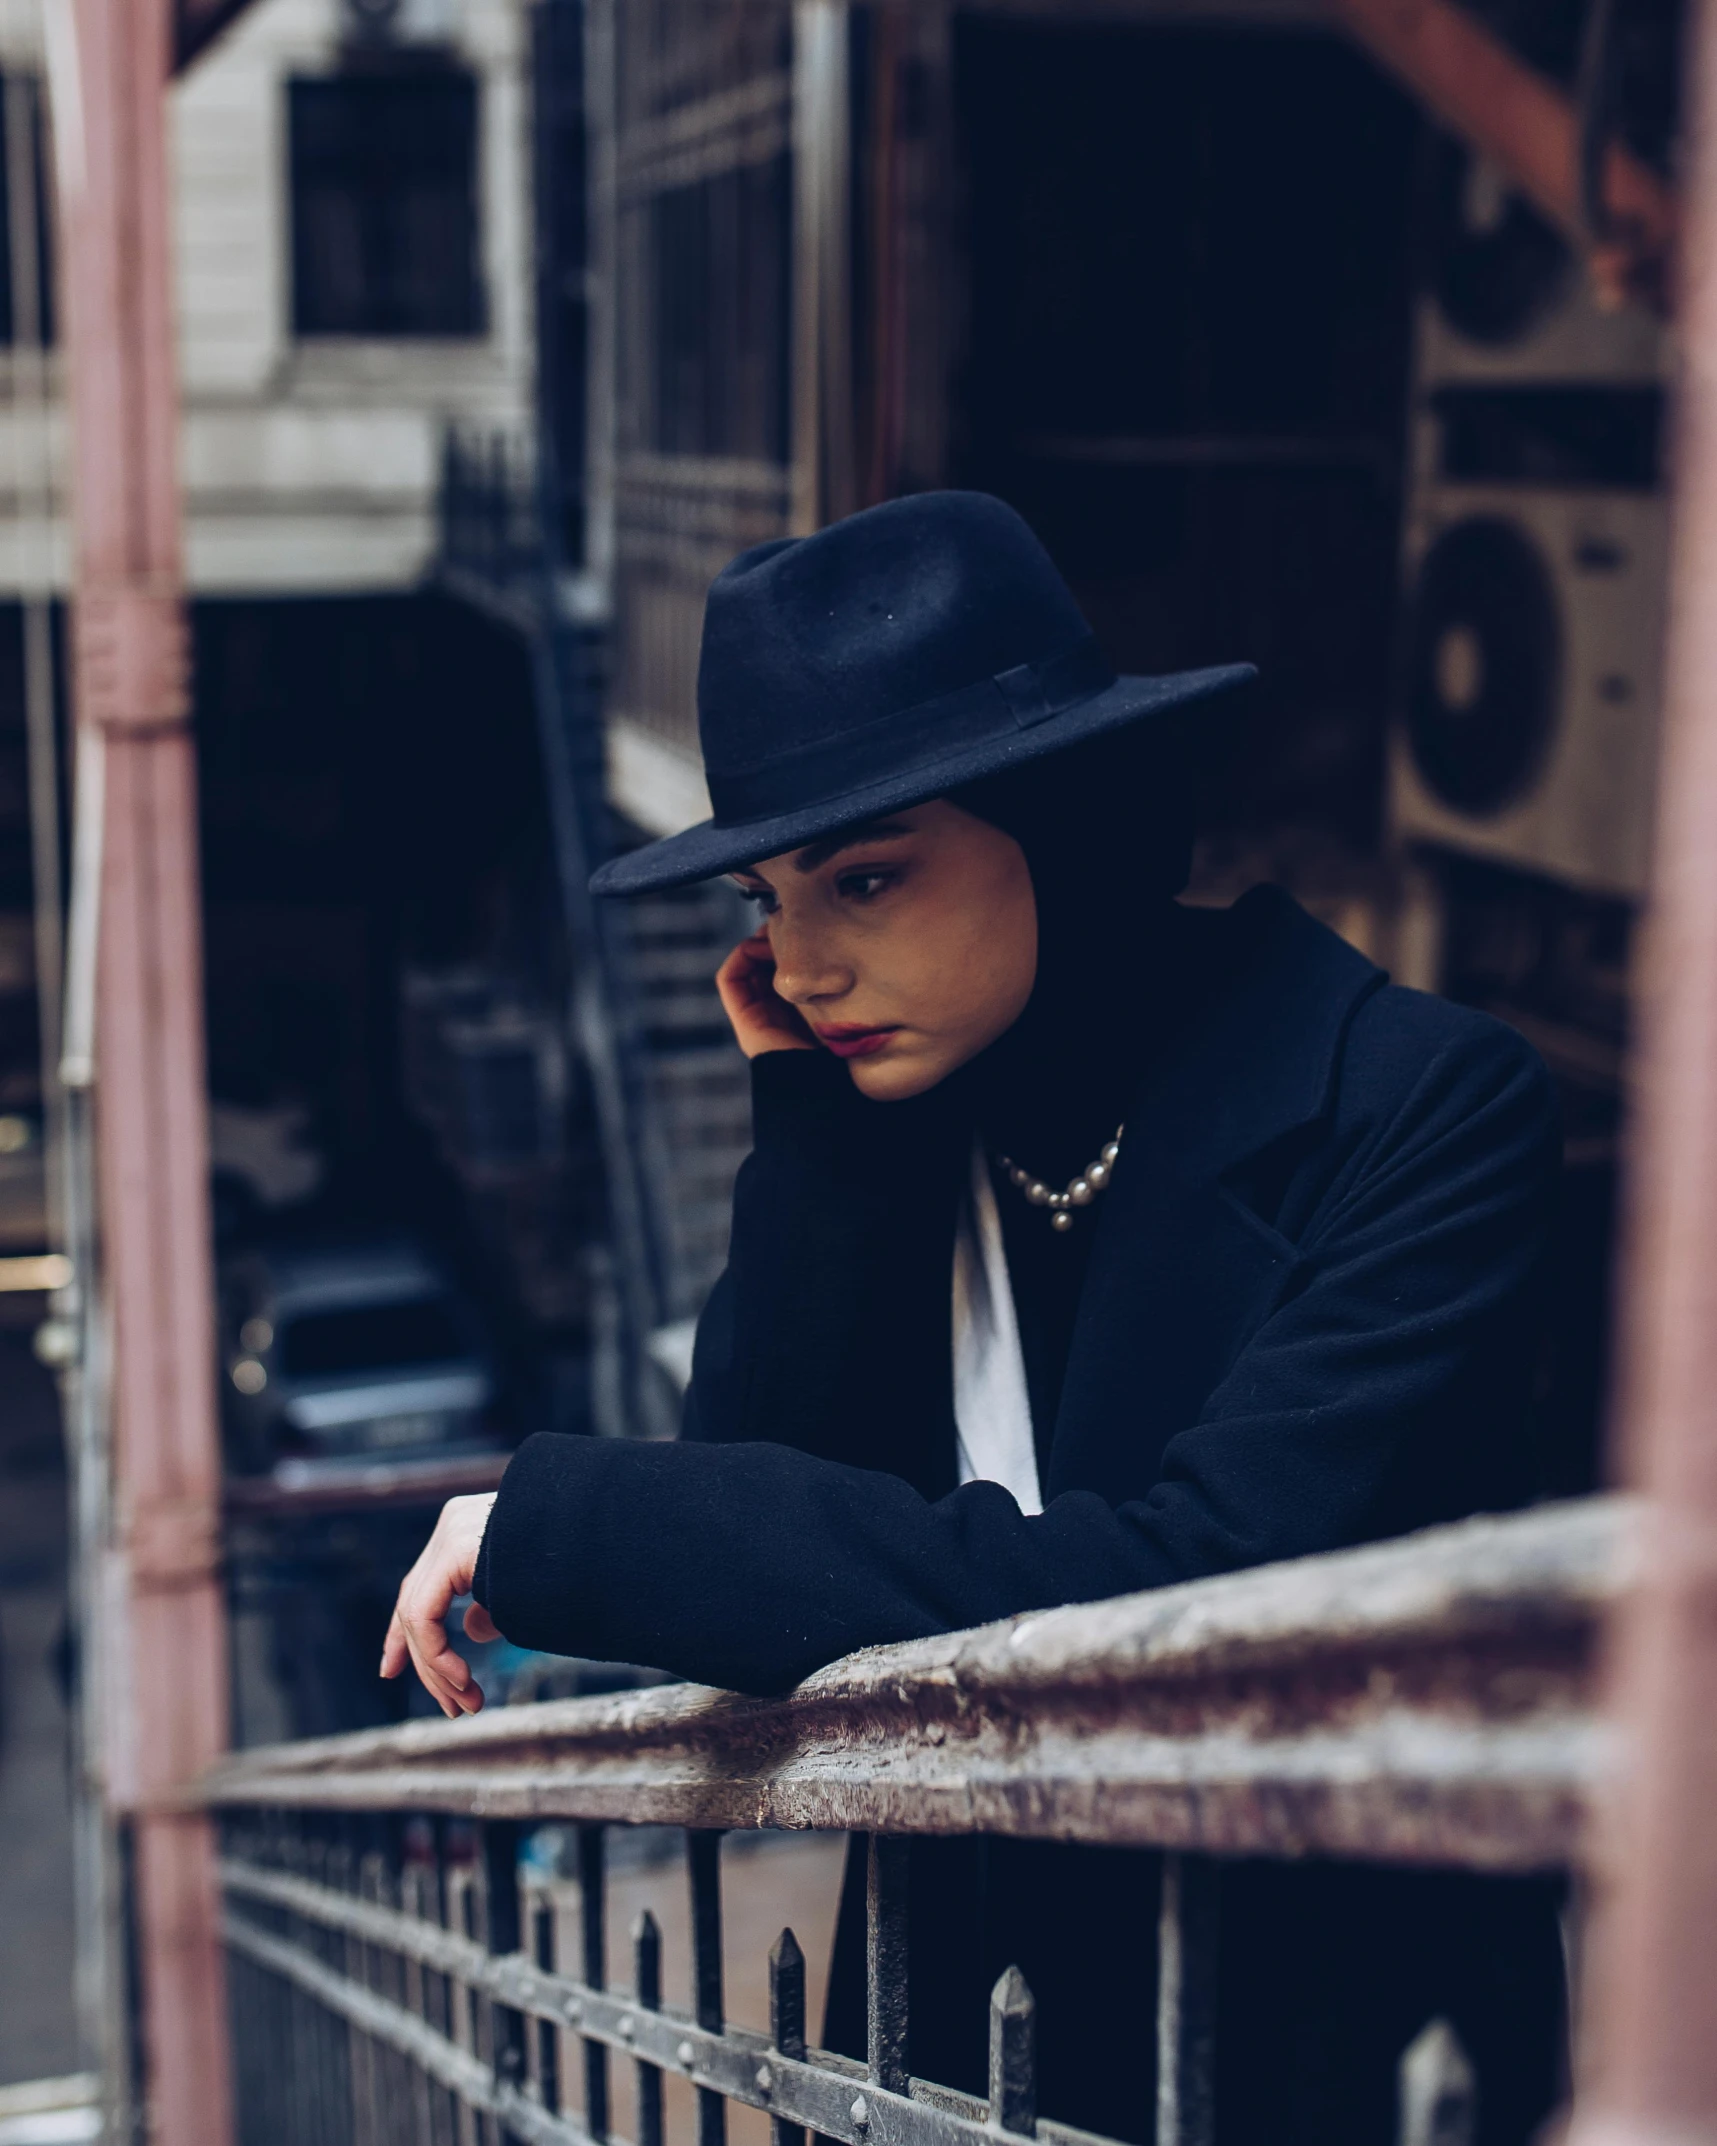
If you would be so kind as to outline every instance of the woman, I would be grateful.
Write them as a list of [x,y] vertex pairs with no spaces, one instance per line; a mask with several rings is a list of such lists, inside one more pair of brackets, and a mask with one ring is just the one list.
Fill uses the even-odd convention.
[[[700,1323],[682,1443],[528,1439],[494,1500],[453,1500],[400,1596],[382,1672],[413,1662],[448,1714],[481,1704],[443,1626],[453,1594],[475,1587],[466,1630],[755,1691],[779,1690],[848,1650],[1370,1540],[1523,1499],[1529,1488],[1523,1416],[1558,1139],[1548,1079],[1520,1039],[1482,1016],[1402,989],[1270,888],[1220,913],[1178,908],[1190,847],[1188,757],[1203,705],[1248,678],[1246,668],[1116,680],[1049,560],[1011,509],[975,494],[930,494],[742,555],[710,591],[698,696],[714,820],[606,865],[595,888],[625,894],[731,871],[763,916],[717,979],[754,1081],[755,1146],[737,1184],[730,1260]],[[1561,1998],[1552,1901],[1536,1885],[1345,1868],[1236,1866],[1225,1876],[1219,2137],[1378,2143],[1390,2135],[1398,2053],[1434,2012],[1453,2015],[1478,2064],[1486,2145],[1525,2140],[1554,2100]],[[1155,1877],[1149,1857],[1018,1844],[921,1843],[914,1849],[913,2069],[981,2088],[984,1990],[1016,1958],[1039,1995],[1041,2106],[1061,2119],[1138,2136]],[[828,2030],[837,2047],[859,2039],[852,1945],[840,1946]]]

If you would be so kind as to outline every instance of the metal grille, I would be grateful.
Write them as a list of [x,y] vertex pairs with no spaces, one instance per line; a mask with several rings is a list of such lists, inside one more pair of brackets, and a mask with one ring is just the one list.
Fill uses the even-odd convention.
[[[662,2002],[662,1930],[647,1908],[631,1929],[631,1987],[607,1987],[605,1828],[577,1829],[580,1956],[572,1972],[557,1959],[558,1910],[516,1822],[230,1814],[223,1865],[242,2146],[485,2146],[492,2140],[583,2146],[615,2138],[611,2067],[632,2067],[636,2146],[665,2146],[664,2081],[676,2077],[694,2088],[696,2146],[725,2146],[730,2103],[766,2114],[773,2146],[806,2146],[807,2134],[846,2146],[991,2146],[1000,2134],[1060,2146],[1108,2146],[1037,2111],[1033,1996],[1016,1967],[1002,1974],[989,1998],[989,2095],[981,2100],[912,2076],[908,2068],[906,1842],[872,1835],[867,1844],[868,2061],[859,2064],[808,2041],[805,1959],[792,1929],[782,1929],[768,1960],[770,2032],[746,2031],[724,2017],[720,1833],[687,1833],[693,2007],[685,2011]],[[1214,1873],[1199,1859],[1165,1856],[1160,1922],[1155,2146],[1205,2146],[1211,2135]],[[1402,2058],[1403,2146],[1460,2146],[1471,2135],[1473,2072],[1447,2023],[1433,2020]],[[1141,2036],[1140,2101],[1153,2071]]]
[[616,521],[618,558],[613,711],[695,759],[694,684],[704,595],[711,579],[741,548],[787,533],[792,509],[789,426],[793,226],[791,8],[781,0],[736,6],[704,0],[652,0],[620,8],[615,17],[618,76],[615,147],[615,263],[618,311]]
[[[697,2146],[723,2146],[730,2106],[764,2113],[776,2146],[970,2146],[1007,2137],[1092,2146],[1036,2103],[1032,1993],[1011,1969],[991,1997],[989,2095],[981,2101],[908,2072],[906,1835],[980,1832],[1163,1849],[1156,2032],[1138,2035],[1138,2132],[1161,2146],[1210,2146],[1217,1957],[1216,1855],[1329,1855],[1496,1870],[1546,1869],[1569,1861],[1606,1770],[1591,1703],[1597,1619],[1632,1569],[1625,1509],[1595,1501],[1112,1601],[1043,1612],[1002,1625],[850,1657],[780,1699],[749,1699],[680,1687],[524,1707],[237,1755],[204,1786],[225,1827],[224,1881],[244,2146],[490,2146],[502,2140],[593,2146],[617,2137],[613,2067],[631,2066],[636,2146],[663,2146],[676,2094],[694,2111]],[[867,2063],[811,2047],[802,1951],[784,1930],[769,1961],[770,2033],[731,2024],[722,1988],[722,1828],[862,1829],[869,1839]],[[663,2001],[661,1933],[647,1917],[634,1928],[630,1986],[606,1987],[606,1845],[615,1824],[685,1826],[693,2002],[682,2011]],[[1464,2146],[1482,2087],[1446,2022],[1429,2019],[1401,2059],[1401,2146]],[[557,1894],[537,1829],[571,1821],[580,1911],[578,1960],[557,1960]]]
[[652,1108],[663,1139],[666,1182],[666,1316],[669,1321],[695,1318],[726,1259],[735,1176],[752,1142],[749,1070],[735,1043],[714,987],[715,970],[748,926],[742,904],[724,883],[715,882],[629,902],[626,917]]

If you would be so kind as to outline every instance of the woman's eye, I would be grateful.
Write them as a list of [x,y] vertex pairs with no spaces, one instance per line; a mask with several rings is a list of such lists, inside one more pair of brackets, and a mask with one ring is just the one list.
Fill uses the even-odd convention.
[[851,872],[841,875],[837,884],[842,898],[863,903],[874,899],[894,883],[898,875],[892,871],[876,870]]
[[745,901],[758,909],[764,915],[773,915],[778,905],[773,890],[766,886],[750,886],[740,885],[735,889]]

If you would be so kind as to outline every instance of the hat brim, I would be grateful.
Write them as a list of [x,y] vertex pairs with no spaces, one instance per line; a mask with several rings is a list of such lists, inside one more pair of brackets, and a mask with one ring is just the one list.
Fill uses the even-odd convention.
[[929,800],[957,787],[1028,763],[1144,719],[1163,715],[1224,694],[1256,678],[1256,666],[1240,664],[1148,677],[1124,675],[1096,693],[1036,725],[954,749],[931,761],[852,790],[835,799],[760,819],[725,825],[709,820],[608,861],[591,876],[591,892],[603,896],[635,895],[694,884],[788,852],[845,828]]

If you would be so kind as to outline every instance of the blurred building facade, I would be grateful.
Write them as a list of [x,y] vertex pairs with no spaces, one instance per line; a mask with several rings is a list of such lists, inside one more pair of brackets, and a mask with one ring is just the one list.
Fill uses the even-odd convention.
[[[1363,5],[1330,15],[1292,0],[923,8],[593,0],[591,254],[612,293],[592,346],[591,542],[613,576],[605,728],[609,799],[638,832],[671,832],[707,810],[694,747],[695,666],[702,591],[734,550],[915,487],[971,483],[1011,499],[1042,535],[1122,669],[1253,659],[1263,684],[1215,752],[1193,898],[1224,900],[1262,876],[1281,881],[1406,981],[1468,999],[1519,1025],[1546,1055],[1565,1093],[1571,1175],[1539,1425],[1546,1489],[1588,1488],[1597,1464],[1633,932],[1650,855],[1666,546],[1662,425],[1668,341],[1652,308],[1598,292],[1576,244],[1527,199],[1505,165],[1446,129],[1446,98],[1372,56]],[[1658,9],[1582,55],[1580,10],[1473,9],[1506,54],[1555,84],[1650,167],[1666,169],[1675,119],[1675,11]]]
[[[1660,453],[1664,337],[1643,307],[1601,312],[1575,252],[1490,163],[1432,124],[1417,93],[1303,0],[839,9],[820,0],[255,0],[173,91],[187,528],[202,778],[211,1065],[223,1224],[305,1201],[454,1234],[524,1349],[619,1331],[626,1392],[605,1419],[672,1421],[652,1365],[683,1363],[687,1327],[722,1260],[727,1193],[747,1136],[744,1079],[707,980],[738,920],[719,888],[580,919],[562,823],[583,814],[580,855],[699,816],[694,674],[703,589],[735,550],[907,489],[968,482],[1008,496],[1042,533],[1120,665],[1145,670],[1249,656],[1265,680],[1215,768],[1197,892],[1212,899],[1276,876],[1405,976],[1517,1017],[1565,1079],[1583,1209],[1579,1333],[1601,1328],[1631,927],[1647,857],[1664,538]],[[14,510],[0,525],[0,592],[65,561],[52,510],[61,459],[50,369],[46,411],[16,368],[0,421]],[[1673,121],[1670,14],[1633,24],[1610,83],[1611,124],[1661,162]],[[18,1100],[32,1101],[26,854],[14,841],[10,975]],[[1495,18],[1531,67],[1573,88],[1578,10],[1554,28]],[[579,977],[594,972],[616,1054],[606,1077],[567,1024]],[[0,65],[39,71],[41,33],[23,0],[0,18]],[[554,767],[563,732],[606,764],[599,797]]]
[[[456,414],[515,420],[529,403],[530,370],[527,9],[511,0],[401,0],[397,8],[326,0],[269,0],[243,13],[173,91],[173,137],[189,585],[197,597],[364,594],[415,589],[432,555],[442,426]],[[16,592],[48,553],[64,576],[63,536],[15,514],[5,520],[0,588]],[[0,66],[39,77],[44,64],[40,9],[17,0],[0,19]],[[8,411],[8,431],[17,432],[34,413]],[[8,444],[14,469],[32,449]]]

